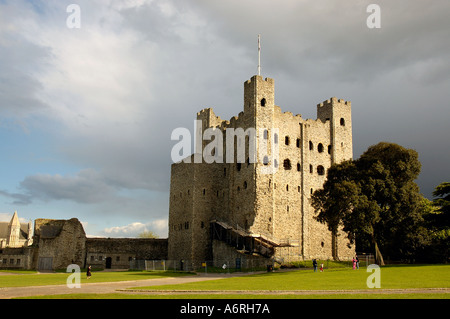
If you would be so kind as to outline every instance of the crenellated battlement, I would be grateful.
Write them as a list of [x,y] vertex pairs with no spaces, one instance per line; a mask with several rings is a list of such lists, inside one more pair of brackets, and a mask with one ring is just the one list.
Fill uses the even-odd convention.
[[344,104],[350,106],[351,106],[351,102],[350,101],[346,101],[342,99],[338,99],[335,97],[333,97],[317,105],[319,107],[321,107],[336,104]]
[[249,84],[255,81],[264,81],[268,83],[272,84],[274,83],[274,79],[270,78],[267,77],[263,79],[263,77],[258,75],[255,75],[250,79],[246,81],[245,80],[245,84]]

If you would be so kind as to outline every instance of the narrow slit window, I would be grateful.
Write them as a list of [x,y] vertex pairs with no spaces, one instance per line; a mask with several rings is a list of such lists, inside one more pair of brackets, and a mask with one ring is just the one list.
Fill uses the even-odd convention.
[[266,103],[266,99],[264,98],[262,99],[261,99],[260,103],[262,107],[265,107]]

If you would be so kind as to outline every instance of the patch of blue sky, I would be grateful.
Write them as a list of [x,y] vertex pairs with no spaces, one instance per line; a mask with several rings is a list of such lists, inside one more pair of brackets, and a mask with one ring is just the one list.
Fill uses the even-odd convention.
[[0,126],[0,189],[11,189],[16,186],[27,176],[38,174],[59,174],[63,175],[77,173],[81,169],[64,160],[57,148],[54,137],[48,132],[37,130],[27,131],[19,128],[11,129],[11,127]]

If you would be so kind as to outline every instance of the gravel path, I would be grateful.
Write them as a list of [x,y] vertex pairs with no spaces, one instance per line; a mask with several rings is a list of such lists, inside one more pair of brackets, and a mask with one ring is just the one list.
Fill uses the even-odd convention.
[[132,287],[139,287],[172,284],[179,284],[202,281],[209,280],[213,280],[238,276],[242,276],[242,274],[235,275],[233,274],[229,275],[229,274],[224,275],[220,274],[216,275],[213,274],[209,275],[199,275],[150,279],[129,281],[93,283],[82,284],[80,288],[69,288],[65,285],[52,285],[40,286],[18,287],[12,287],[0,288],[0,299],[7,299],[19,297],[62,294],[85,293],[96,293],[101,294],[123,292],[122,290]]

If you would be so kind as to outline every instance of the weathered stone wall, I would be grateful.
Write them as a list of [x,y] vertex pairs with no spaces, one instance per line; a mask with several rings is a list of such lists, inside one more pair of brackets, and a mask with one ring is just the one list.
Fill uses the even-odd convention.
[[36,252],[36,248],[32,247],[23,247],[19,248],[6,248],[0,249],[0,269],[33,269],[33,259]]
[[[222,121],[210,108],[197,112],[197,119],[201,121],[202,133],[211,126],[221,130],[223,137],[223,162],[228,158],[226,140],[233,130],[255,128],[257,138],[264,139],[267,145],[267,163],[259,156],[256,162],[249,158],[250,138],[235,139],[232,163],[195,164],[179,163],[172,165],[169,223],[169,255],[171,259],[206,259],[212,248],[208,232],[209,220],[218,220],[251,233],[263,235],[277,241],[289,241],[297,244],[293,249],[276,249],[277,258],[289,253],[289,259],[332,258],[347,258],[354,254],[354,247],[348,248],[345,236],[333,237],[325,225],[319,224],[314,218],[315,214],[310,202],[312,193],[323,186],[327,169],[333,164],[352,158],[351,103],[333,98],[317,105],[317,120],[305,120],[298,114],[294,116],[291,112],[282,112],[280,107],[275,105],[273,79],[255,76],[244,83],[244,111],[227,121]],[[245,142],[245,162],[239,163],[236,151]],[[211,142],[203,139],[202,150]],[[272,155],[272,145],[279,151]],[[271,166],[274,172],[267,173]],[[185,188],[192,189],[191,195]]]
[[86,266],[90,265],[94,268],[106,268],[108,260],[110,269],[126,269],[130,267],[130,262],[136,260],[167,260],[168,244],[167,239],[135,238],[87,238],[86,243]]
[[195,164],[178,163],[171,166],[171,177],[169,215],[169,236],[168,240],[169,258],[174,260],[191,259],[192,249],[192,227],[188,227],[193,223],[193,199],[195,191],[200,191],[199,187],[195,188],[194,178]]
[[85,248],[86,236],[83,228],[78,219],[73,218],[69,220],[37,220],[35,224],[36,230],[35,235],[39,237],[38,245],[39,249],[38,258],[52,258],[52,269],[64,269],[71,264],[76,264],[83,268],[86,252]]

